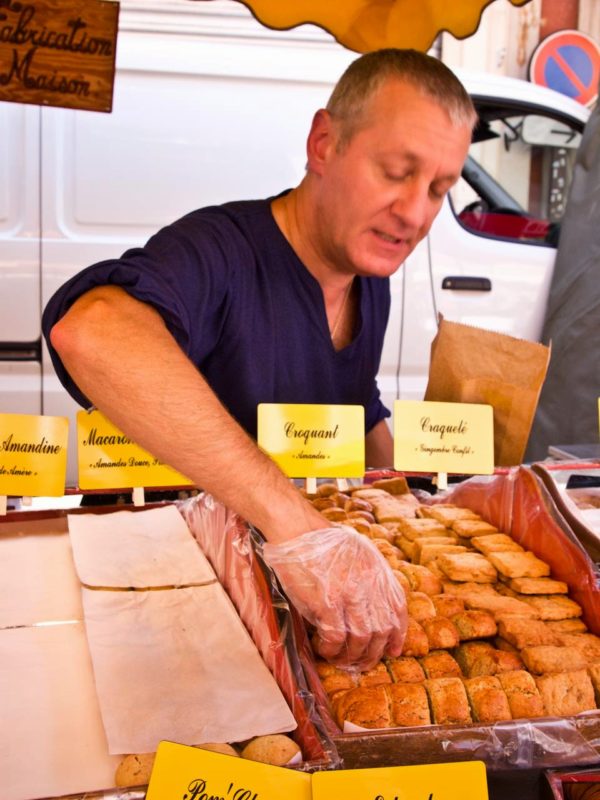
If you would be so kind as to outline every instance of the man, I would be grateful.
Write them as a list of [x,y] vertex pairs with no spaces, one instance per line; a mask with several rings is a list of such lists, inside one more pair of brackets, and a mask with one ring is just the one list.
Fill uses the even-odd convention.
[[359,403],[365,406],[367,465],[391,465],[392,441],[375,381],[389,309],[389,278],[426,234],[448,190],[458,179],[470,142],[475,116],[469,97],[454,76],[439,61],[414,51],[385,50],[358,58],[343,75],[326,108],[316,112],[307,141],[307,173],[298,187],[271,200],[232,204],[194,212],[153,237],[145,247],[90,268],[65,285],[50,302],[43,320],[58,373],[79,402],[93,404],[133,439],[258,527],[266,537],[265,553],[292,602],[317,627],[316,646],[321,655],[342,664],[372,665],[383,653],[400,654],[406,621],[402,593],[371,542],[346,528],[332,528],[253,442],[257,402]]

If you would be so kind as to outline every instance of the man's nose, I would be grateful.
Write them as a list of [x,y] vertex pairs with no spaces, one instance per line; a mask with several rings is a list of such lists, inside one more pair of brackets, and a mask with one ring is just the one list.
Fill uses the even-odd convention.
[[391,207],[392,214],[400,219],[405,224],[418,229],[426,224],[431,215],[432,204],[432,200],[429,193],[429,187],[426,182],[417,180],[412,180],[399,187]]

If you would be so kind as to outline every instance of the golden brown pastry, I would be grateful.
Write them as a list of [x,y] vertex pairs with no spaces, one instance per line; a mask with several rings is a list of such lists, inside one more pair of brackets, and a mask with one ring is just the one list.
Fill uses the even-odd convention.
[[432,573],[430,569],[421,565],[411,564],[404,561],[397,567],[407,578],[413,591],[420,591],[430,595],[440,594],[442,589],[442,584],[440,579]]
[[389,699],[392,722],[392,726],[407,727],[429,725],[431,721],[427,695],[423,684],[411,683],[398,683],[385,687]]
[[508,535],[501,533],[497,533],[479,537],[480,536],[476,536],[471,539],[472,546],[485,555],[495,552],[503,552],[507,551],[524,552],[524,548],[519,545]]
[[389,673],[394,683],[420,683],[425,679],[425,675],[421,666],[415,657],[400,656],[395,658],[387,658],[385,662]]
[[463,582],[457,582],[447,580],[443,582],[443,590],[444,594],[461,597],[483,594],[488,595],[498,595],[498,593],[492,585],[485,583],[476,583],[471,581]]
[[391,678],[383,662],[380,662],[370,669],[359,673],[358,678],[358,685],[363,687],[368,686],[376,686],[391,683]]
[[457,661],[445,650],[430,650],[430,652],[419,660],[421,666],[427,678],[456,677],[462,677],[462,671]]
[[496,581],[497,577],[497,573],[494,567],[486,557],[478,553],[472,552],[464,552],[466,553],[448,554],[443,554],[438,557],[437,563],[440,568],[448,577],[451,581],[459,581],[481,583],[492,583]]
[[342,690],[347,690],[356,686],[358,682],[357,674],[346,670],[341,669],[324,661],[318,660],[316,663],[316,669],[324,689],[327,694],[332,694],[337,691]]
[[524,617],[533,618],[539,618],[539,612],[532,606],[515,598],[501,595],[485,595],[477,594],[473,596],[466,595],[464,598],[465,606],[470,609],[475,609],[484,610],[497,617],[508,614]]
[[526,647],[541,645],[557,645],[561,644],[557,634],[547,627],[542,621],[520,617],[513,617],[507,616],[498,618],[498,630],[501,637],[520,650]]
[[590,676],[594,690],[596,703],[600,708],[600,663],[596,663],[588,666],[588,673]]
[[584,622],[578,618],[571,618],[571,619],[551,621],[546,621],[546,626],[557,633],[582,633],[587,631],[587,628]]
[[454,521],[452,524],[452,529],[461,537],[470,539],[476,536],[484,536],[497,533],[498,529],[494,526],[482,520],[459,519]]
[[456,506],[449,504],[438,504],[430,506],[419,506],[417,512],[418,516],[433,518],[448,527],[452,527],[453,523],[459,520],[481,520],[480,516],[469,509]]
[[525,665],[530,673],[540,675],[546,673],[563,672],[576,669],[584,669],[587,665],[587,659],[579,652],[569,647],[548,645],[540,645],[523,648],[520,653]]
[[513,719],[543,717],[545,712],[541,697],[533,677],[527,672],[523,670],[516,670],[499,674],[498,679],[506,694]]
[[486,611],[478,610],[466,610],[458,613],[450,618],[458,631],[460,641],[478,639],[493,636],[497,633],[497,626],[493,615]]
[[522,577],[520,578],[508,579],[508,586],[517,593],[524,594],[540,594],[544,595],[559,594],[568,594],[568,585],[564,582],[545,577],[535,578]]
[[405,537],[411,541],[425,535],[433,535],[446,536],[448,530],[443,524],[430,518],[413,518],[411,519],[404,519],[398,522],[398,526]]
[[429,644],[429,650],[445,649],[449,649],[456,646],[459,642],[459,633],[452,621],[446,618],[436,616],[422,621],[421,625],[426,634]]
[[333,709],[336,721],[342,730],[345,721],[367,728],[387,728],[391,726],[391,715],[389,697],[386,691],[386,686],[381,685],[373,687],[359,687],[340,694],[333,702]]
[[464,611],[464,600],[461,598],[456,596],[445,594],[431,596],[437,615],[449,618],[458,613]]
[[582,616],[582,610],[581,606],[569,598],[561,595],[523,595],[523,600],[535,609],[542,620],[563,620],[571,618],[576,618]]
[[532,551],[516,552],[505,551],[505,552],[490,553],[488,557],[490,561],[500,574],[510,578],[529,577],[544,577],[550,575],[550,568],[548,564],[536,557]]
[[130,754],[125,756],[117,767],[115,775],[115,787],[131,787],[147,785],[149,782],[155,759],[157,753],[148,753],[144,754]]
[[492,675],[465,679],[464,683],[474,721],[485,723],[492,723],[510,719],[512,716],[507,696],[498,679]]
[[415,541],[415,554],[419,554],[416,559],[420,565],[428,566],[430,562],[436,560],[441,554],[450,554],[463,553],[468,550],[463,546],[447,543],[436,543],[426,539],[419,539]]
[[410,490],[406,478],[399,476],[395,476],[395,477],[383,479],[375,480],[372,485],[375,488],[381,489],[393,495],[409,494]]
[[420,622],[426,619],[436,616],[436,609],[429,595],[422,592],[409,592],[406,597],[408,613],[411,617]]
[[567,672],[548,674],[534,678],[541,696],[547,714],[554,716],[569,716],[578,714],[584,711],[596,709],[594,691],[589,674],[586,670],[582,669]]
[[472,722],[466,691],[462,679],[451,677],[449,678],[428,679],[424,683],[429,699],[433,720],[437,724],[463,724]]
[[406,635],[402,652],[402,656],[409,656],[418,657],[426,655],[429,651],[429,641],[424,629],[418,622],[409,616]]
[[300,748],[292,739],[282,734],[273,734],[271,735],[259,736],[250,741],[243,749],[241,753],[242,758],[281,767],[286,766],[296,755],[300,753]]

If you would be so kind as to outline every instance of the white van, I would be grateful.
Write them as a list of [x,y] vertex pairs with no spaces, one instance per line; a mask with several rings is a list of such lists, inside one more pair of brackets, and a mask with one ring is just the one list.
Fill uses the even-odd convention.
[[[227,200],[266,196],[297,184],[304,172],[305,139],[314,110],[324,105],[336,79],[357,54],[344,49],[319,29],[307,25],[284,33],[266,30],[238,3],[138,2],[122,3],[112,114],[0,103],[0,332],[0,411],[72,416],[77,409],[58,383],[40,336],[40,313],[53,292],[79,269],[144,242],[156,229],[194,208]],[[426,385],[430,343],[435,334],[438,311],[447,318],[535,340],[540,334],[555,254],[556,242],[576,149],[588,110],[565,97],[524,82],[486,75],[461,75],[480,112],[481,124],[460,184],[452,191],[428,236],[394,277],[392,313],[381,364],[380,385],[385,403],[392,404],[394,398],[421,399]],[[68,480],[74,482],[76,461],[72,452]]]

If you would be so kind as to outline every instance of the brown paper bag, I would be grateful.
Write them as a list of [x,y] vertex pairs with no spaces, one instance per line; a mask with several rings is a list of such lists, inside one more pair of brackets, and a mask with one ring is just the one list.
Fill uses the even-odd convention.
[[506,335],[445,320],[441,316],[438,332],[432,343],[429,380],[424,400],[431,401],[490,404],[494,410],[494,442],[495,462],[497,466],[519,465],[524,455],[538,401],[550,358],[550,348],[540,344],[522,340]]

